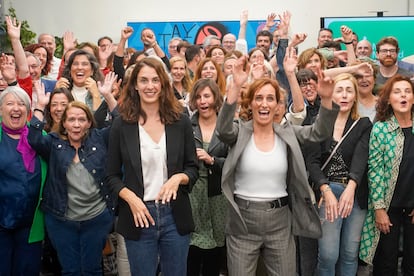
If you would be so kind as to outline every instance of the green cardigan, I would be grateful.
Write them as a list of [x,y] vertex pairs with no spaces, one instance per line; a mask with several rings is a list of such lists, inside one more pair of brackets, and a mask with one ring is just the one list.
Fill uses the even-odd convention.
[[404,135],[394,115],[384,122],[376,122],[373,126],[370,139],[369,146],[368,173],[369,192],[368,203],[368,212],[366,217],[361,235],[359,258],[367,263],[372,264],[375,253],[380,237],[380,232],[375,226],[375,210],[383,208],[388,211],[394,192],[399,173],[399,169],[402,158],[404,145]]
[[[45,233],[44,228],[45,230],[44,221],[44,215],[42,211],[40,209],[40,205],[42,198],[44,184],[46,179],[47,169],[47,164],[42,158],[38,157],[40,159],[41,165],[41,184],[39,194],[38,202],[36,207],[34,216],[32,224],[30,231],[29,238],[28,242],[31,243],[42,241],[44,238]],[[0,141],[1,143],[2,133],[2,129],[0,126]]]

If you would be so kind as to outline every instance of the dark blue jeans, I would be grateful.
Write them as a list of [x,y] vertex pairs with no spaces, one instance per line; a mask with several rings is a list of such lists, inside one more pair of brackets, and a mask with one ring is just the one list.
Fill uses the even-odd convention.
[[182,276],[187,274],[187,258],[190,240],[190,235],[180,235],[177,231],[175,223],[172,214],[172,210],[169,204],[164,204],[151,202],[146,204],[149,211],[155,222],[155,226],[150,225],[150,228],[142,228],[139,240],[131,240],[125,239],[126,247],[132,275],[137,276],[157,275],[156,274],[159,259],[162,273],[165,276]]
[[62,268],[62,275],[72,275],[76,276],[83,275],[91,275],[102,276],[102,251],[105,245],[106,239],[112,227],[113,217],[107,208],[106,210],[92,219],[84,221],[76,221],[64,220],[48,214],[45,214],[46,227],[52,244],[56,249]]
[[41,242],[38,242],[29,244],[28,241],[30,227],[11,229],[6,229],[0,226],[0,275],[10,276],[8,275],[19,276],[39,276],[41,264]]

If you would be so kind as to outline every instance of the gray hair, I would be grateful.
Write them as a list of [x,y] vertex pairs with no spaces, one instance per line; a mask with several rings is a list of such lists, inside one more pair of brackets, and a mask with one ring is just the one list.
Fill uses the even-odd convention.
[[211,42],[211,40],[216,39],[220,41],[221,41],[219,37],[215,35],[210,35],[206,36],[203,42],[203,48],[205,48],[209,46],[210,46]]
[[12,94],[13,95],[17,98],[23,101],[26,107],[28,113],[30,112],[31,100],[27,92],[18,86],[8,86],[0,95],[0,106],[2,106],[4,101],[4,99],[8,94]]

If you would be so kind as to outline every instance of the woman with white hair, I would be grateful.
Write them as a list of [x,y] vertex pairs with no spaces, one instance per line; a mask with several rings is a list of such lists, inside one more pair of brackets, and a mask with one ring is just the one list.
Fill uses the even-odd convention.
[[0,242],[0,256],[0,275],[39,275],[41,259],[41,242],[44,236],[44,228],[43,215],[39,210],[39,200],[45,178],[46,168],[45,162],[41,160],[29,144],[27,140],[28,129],[26,124],[30,109],[30,98],[24,90],[17,86],[8,86],[0,95],[0,115],[1,119],[0,138]]

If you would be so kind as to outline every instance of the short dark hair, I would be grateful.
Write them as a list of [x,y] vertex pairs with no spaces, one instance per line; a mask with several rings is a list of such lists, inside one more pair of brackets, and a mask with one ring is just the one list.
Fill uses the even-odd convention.
[[333,48],[337,51],[340,51],[341,50],[341,46],[339,42],[335,41],[327,41],[323,43],[321,48]]
[[333,31],[329,28],[320,28],[319,33],[318,31],[318,35],[323,31],[327,31],[331,33],[333,36]]
[[185,58],[187,62],[191,62],[196,56],[200,54],[201,46],[199,45],[191,45],[191,46],[187,48],[185,54]]
[[273,37],[272,33],[268,32],[270,31],[264,30],[262,30],[258,32],[256,36],[256,43],[259,36],[265,36],[269,37],[271,43],[273,41]]
[[311,80],[314,80],[317,84],[318,80],[318,79],[316,75],[312,70],[308,69],[301,69],[297,72],[296,77],[299,84],[305,83]]
[[100,43],[100,42],[105,39],[109,40],[112,44],[113,42],[113,41],[110,37],[106,36],[102,36],[104,37],[99,38],[97,42],[98,47]]

